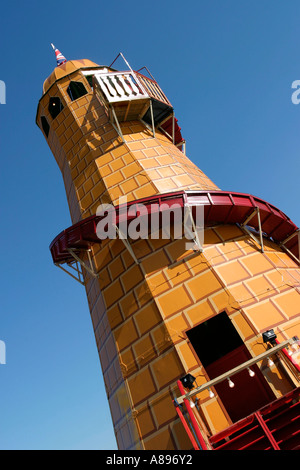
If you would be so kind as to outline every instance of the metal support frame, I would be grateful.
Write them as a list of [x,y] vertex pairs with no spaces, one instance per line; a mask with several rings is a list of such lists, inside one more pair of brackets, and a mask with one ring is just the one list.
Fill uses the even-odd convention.
[[172,142],[173,140],[173,139],[171,135],[164,129],[161,127],[161,124],[159,124],[158,129],[164,133]]
[[151,116],[152,128],[153,136],[155,139],[155,126],[154,117],[153,110],[152,101],[150,98],[150,110]]
[[183,147],[182,152],[185,156],[186,154],[186,140],[184,140],[181,142],[177,144],[174,143],[174,137],[173,137],[164,129],[161,126],[162,123],[160,123],[158,127],[158,129],[166,135],[172,142],[177,148],[181,146]]
[[184,400],[188,399],[197,394],[212,387],[225,380],[244,370],[268,357],[272,356],[289,345],[293,344],[296,341],[292,338],[291,338],[275,346],[261,354],[251,359],[228,371],[198,387],[183,395],[177,398],[177,402],[180,404],[184,402]]
[[144,87],[137,78],[135,72],[130,65],[128,61],[127,61],[121,51],[114,60],[109,67],[110,68],[118,58],[119,57],[121,56],[127,66],[131,72],[135,79],[139,84],[139,85],[144,93],[148,94]]
[[134,260],[136,264],[140,264],[134,253],[134,252],[126,236],[124,236],[124,234],[119,228],[117,225],[114,225],[115,228],[118,234],[119,238],[124,244],[126,248],[127,249]]
[[[194,245],[196,245],[201,253],[203,252],[203,248],[199,238],[197,230],[190,205],[186,204],[184,206],[184,227],[191,237],[193,239]],[[187,223],[188,219],[190,220],[193,228],[194,232],[191,232],[188,227]],[[195,251],[196,251],[195,248],[191,248]],[[186,209],[188,210],[186,212],[185,208]],[[191,245],[193,244],[188,244]]]
[[[111,122],[113,126],[121,138],[124,144],[125,143],[126,143],[115,111],[113,106],[110,107],[111,115]],[[148,109],[150,108],[151,118],[152,127],[148,126],[149,130],[151,129],[154,139],[155,137],[155,123],[154,119],[153,108],[151,98],[149,101],[149,105],[147,105]],[[140,122],[142,120],[143,124],[147,124],[141,119],[140,117]],[[129,103],[130,105],[130,100]]]
[[[73,249],[67,247],[67,250],[75,260],[64,264],[66,264],[73,270],[76,275],[69,271],[59,263],[55,263],[55,265],[81,284],[84,285],[84,278],[83,269],[87,271],[91,276],[95,278],[101,275],[95,271],[90,253],[91,249],[85,250],[88,257],[89,265],[85,262],[75,253]],[[124,244],[126,248],[134,260],[136,264],[140,264],[137,258],[134,253],[134,252],[127,239],[124,235],[122,231],[115,224],[115,228],[118,234],[119,238]]]
[[[77,281],[82,285],[84,285],[84,277],[82,268],[83,269],[84,269],[90,274],[94,277],[99,277],[99,273],[95,272],[90,254],[90,249],[86,250],[88,257],[89,262],[89,266],[81,259],[79,257],[74,251],[73,249],[69,248],[68,247],[67,251],[71,254],[75,261],[69,262],[66,264],[70,267],[69,268],[73,269],[76,274],[76,276],[72,273],[63,267],[60,263],[56,263],[56,267],[57,266],[70,276]],[[79,264],[80,265],[82,269],[79,268]]]
[[[253,240],[261,246],[261,252],[264,253],[263,237],[262,232],[260,213],[259,207],[255,207],[254,210],[240,226],[244,229]],[[255,237],[253,233],[250,232],[246,226],[248,223],[255,215],[257,215],[259,228],[259,242],[257,238],[258,237]]]
[[[152,127],[145,121],[141,118],[139,118],[139,121],[150,131],[148,132],[153,132]],[[149,105],[148,108],[149,110]]]
[[180,142],[177,144],[175,142],[175,115],[174,110],[171,117],[172,121],[172,135],[169,134],[162,126],[162,124],[166,122],[169,118],[170,120],[170,115],[166,118],[158,125],[158,129],[166,135],[172,142],[177,148],[181,146],[182,146],[182,150],[181,150],[184,155],[186,155],[186,140],[184,140]]
[[175,144],[178,149],[181,145],[183,147],[182,152],[185,156],[186,154],[186,142],[184,139],[183,141],[177,144]]
[[114,63],[114,61],[115,63],[117,59],[121,56],[124,61],[130,70],[133,71],[130,65],[127,61],[122,53],[123,52],[119,52],[119,53],[112,63],[110,64],[109,68],[111,68]]
[[[68,263],[68,266],[76,272],[76,276],[66,269],[60,264],[59,263],[55,263],[55,265],[82,285],[84,285],[83,276],[83,272],[79,268],[77,261],[75,261],[71,263]],[[72,265],[76,264],[76,268]]]
[[[299,264],[300,262],[300,229],[297,229],[294,233],[287,237],[284,241],[280,243],[280,247],[287,251],[289,255],[293,257]],[[285,245],[286,243],[296,236],[297,235],[298,237],[298,248],[299,258],[296,257]]]
[[174,145],[175,143],[175,113],[173,110],[172,121],[172,141]]
[[[114,109],[112,105],[111,108],[111,114],[112,112],[113,119],[111,119],[112,124],[115,129],[121,138],[124,144],[125,142],[125,140],[121,130],[120,125],[118,120]],[[113,120],[115,121],[116,125],[114,124]]]
[[98,277],[98,273],[96,272],[95,271],[93,266],[92,261],[90,254],[91,249],[86,250],[88,257],[89,262],[89,266],[82,260],[81,260],[71,248],[67,248],[68,252],[72,255],[75,260],[79,262],[82,267],[90,274],[94,277]]

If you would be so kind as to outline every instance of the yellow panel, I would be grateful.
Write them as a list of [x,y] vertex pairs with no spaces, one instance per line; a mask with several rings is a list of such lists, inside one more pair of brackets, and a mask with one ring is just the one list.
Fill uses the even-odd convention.
[[191,305],[192,301],[190,297],[182,286],[180,286],[170,290],[167,294],[163,294],[156,299],[164,316],[167,317]]
[[197,301],[203,299],[221,288],[221,285],[219,281],[210,269],[189,281],[186,284],[193,297]]
[[251,273],[252,275],[256,275],[271,269],[273,268],[272,264],[268,261],[267,257],[260,253],[256,253],[256,254],[243,258],[243,263],[246,267]]
[[286,315],[290,318],[292,318],[300,314],[300,293],[296,290],[289,290],[288,292],[280,294],[273,299],[273,301],[280,309]]
[[180,377],[184,372],[183,367],[176,352],[173,350],[168,352],[157,359],[151,364],[151,369],[155,378],[156,383],[159,388],[165,387],[165,386],[174,382],[174,377]]
[[152,375],[148,368],[144,368],[127,381],[130,388],[131,392],[132,399],[134,404],[135,405],[155,394],[157,390],[152,378]]
[[285,318],[273,304],[269,300],[265,300],[267,301],[260,302],[256,305],[245,308],[244,310],[250,320],[255,326],[259,332],[269,328],[269,327],[277,324],[282,322]]
[[240,281],[247,279],[250,275],[249,274],[246,270],[241,264],[240,261],[236,260],[237,261],[232,261],[227,263],[227,264],[220,266],[218,266],[215,268],[217,272],[220,276],[225,284],[225,285],[229,285],[234,283]]
[[186,317],[189,319],[193,326],[197,325],[197,324],[201,323],[211,317],[215,314],[215,311],[211,305],[208,301],[209,300],[205,300],[188,309],[186,309]]

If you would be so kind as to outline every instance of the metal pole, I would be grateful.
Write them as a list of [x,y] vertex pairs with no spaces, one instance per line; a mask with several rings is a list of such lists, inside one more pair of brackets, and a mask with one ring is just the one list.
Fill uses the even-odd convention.
[[112,105],[111,109],[114,119],[116,123],[117,129],[117,131],[123,142],[124,143],[125,143],[125,139],[124,138],[120,127],[119,122],[118,120],[114,109]]
[[257,207],[256,210],[257,210],[257,214],[259,227],[260,238],[261,250],[263,254],[264,251],[263,241],[262,230],[261,223],[260,212],[259,207]]
[[155,128],[154,121],[153,110],[152,101],[150,98],[150,110],[151,114],[152,128],[153,136],[155,139]]
[[[186,398],[185,397],[183,401],[186,407],[192,423],[201,448],[201,450],[208,450],[206,444],[204,440],[193,412],[188,399]],[[180,380],[178,380],[177,383],[178,386],[181,394],[183,395],[184,393],[184,388]]]
[[200,450],[188,425],[186,421],[180,408],[180,405],[175,401],[173,401],[174,404],[178,415],[189,437],[195,450]]
[[175,114],[173,110],[172,126],[172,141],[174,145],[175,142]]

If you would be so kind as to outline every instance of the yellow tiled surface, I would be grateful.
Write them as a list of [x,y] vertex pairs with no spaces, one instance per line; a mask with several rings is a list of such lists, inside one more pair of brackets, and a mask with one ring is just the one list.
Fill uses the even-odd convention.
[[[130,200],[139,199],[161,193],[176,191],[182,189],[218,189],[214,183],[162,134],[158,130],[155,139],[148,129],[138,121],[127,122],[120,125],[124,132],[125,144],[110,122],[105,109],[94,95],[82,73],[70,66],[70,73],[64,76],[54,83],[40,101],[37,117],[37,121],[40,126],[40,116],[45,116],[50,124],[50,132],[47,141],[62,171],[69,171],[67,195],[69,195],[71,185],[77,197],[69,202],[73,222],[96,213],[97,207],[104,202],[118,204],[119,198],[125,196]],[[67,90],[70,80],[81,81],[89,93],[71,103]],[[64,108],[53,121],[48,111],[49,100],[51,96],[60,96]]]
[[[281,276],[280,290],[273,285],[280,280],[271,275],[277,271],[276,266],[268,261],[269,250],[266,243],[265,253],[260,253],[258,246],[255,252],[256,275],[250,268],[254,251],[247,248],[252,245],[246,235],[241,236],[233,227],[232,235],[238,237],[227,245],[220,239],[213,247],[224,254],[222,258],[211,256],[211,245],[205,245],[204,253],[189,258],[189,252],[184,252],[182,243],[177,240],[168,240],[162,245],[153,240],[132,242],[132,247],[139,260],[139,265],[124,263],[128,253],[124,247],[115,248],[118,241],[112,242],[113,251],[118,253],[118,257],[109,256],[105,251],[103,260],[109,260],[107,269],[111,277],[111,284],[102,290],[103,297],[111,305],[111,285],[119,279],[123,290],[123,297],[114,301],[119,307],[111,324],[111,330],[120,354],[123,377],[127,378],[133,405],[137,411],[137,418],[145,447],[150,449],[159,442],[160,433],[169,433],[169,446],[177,447],[178,437],[169,421],[176,424],[176,416],[172,410],[172,393],[179,395],[176,385],[177,379],[187,371],[200,378],[203,374],[200,362],[186,336],[186,331],[224,310],[229,314],[233,324],[253,354],[260,354],[265,348],[258,350],[256,346],[261,344],[261,333],[270,328],[278,329],[285,338],[299,333],[299,313],[296,307],[298,291],[289,283],[299,271],[295,264],[289,268],[289,278],[285,272],[286,283]],[[230,421],[215,398],[211,399],[206,392],[200,395],[203,412],[213,433],[229,425]],[[169,398],[169,411],[157,417],[156,399],[161,394]],[[275,392],[279,396],[288,389],[289,383],[283,375],[276,383]],[[241,267],[233,277],[231,268],[238,261]],[[217,242],[218,228],[208,230],[208,241],[212,240],[211,230],[215,231]],[[133,273],[132,279],[127,280],[126,264]],[[197,269],[196,274],[191,276],[191,270],[203,265],[203,269]],[[230,227],[222,228],[222,234],[230,232]],[[232,260],[232,250],[238,256]],[[100,358],[103,351],[100,346]],[[120,272],[123,265],[124,273]],[[262,372],[268,374],[268,369]]]
[[[265,253],[261,253],[255,243],[236,226],[219,226],[208,229],[205,234],[204,252],[195,254],[186,249],[184,240],[141,240],[130,243],[140,264],[135,262],[120,239],[93,246],[93,261],[100,278],[85,277],[87,295],[98,349],[119,448],[173,449],[190,447],[172,402],[174,395],[180,395],[175,382],[188,371],[205,381],[205,372],[186,336],[186,331],[225,310],[250,350],[256,352],[261,346],[261,332],[272,327],[284,338],[299,334],[299,267],[274,244],[265,243]],[[124,196],[131,200],[161,193],[186,189],[211,190],[218,189],[198,168],[163,135],[158,132],[155,137],[137,121],[122,124],[125,144],[110,123],[105,110],[92,93],[86,80],[76,68],[65,70],[58,82],[45,83],[49,92],[41,98],[37,120],[44,114],[50,122],[49,145],[63,174],[68,201],[73,222],[95,213],[99,204],[117,202]],[[202,410],[211,432],[216,432],[231,424],[216,398],[211,399],[205,392],[201,397]],[[71,103],[66,90],[71,79],[83,82],[90,93]],[[49,96],[61,96],[64,108],[54,121],[48,112]],[[287,388],[287,383],[283,376],[276,386],[278,396]]]

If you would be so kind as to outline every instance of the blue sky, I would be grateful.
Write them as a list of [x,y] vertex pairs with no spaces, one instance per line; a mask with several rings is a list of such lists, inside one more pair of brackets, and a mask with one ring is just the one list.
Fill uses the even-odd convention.
[[277,206],[299,226],[300,222],[298,203],[300,135],[300,105],[291,104],[292,82],[300,79],[300,5],[298,0],[250,0],[217,0],[126,2],[119,1],[84,3],[77,0],[54,2],[6,2],[1,7],[1,56],[0,79],[6,83],[7,105],[0,105],[0,156],[1,265],[0,340],[6,341],[7,365],[0,365],[0,449],[115,449],[116,445],[104,388],[101,371],[84,289],[52,264],[48,246],[53,238],[71,223],[61,175],[44,137],[35,124],[35,116],[43,82],[56,66],[55,57],[49,43],[54,43],[68,59],[88,58],[101,65],[109,65],[121,50],[133,68],[148,67],[172,103],[187,144],[187,154],[221,189],[254,194]]

